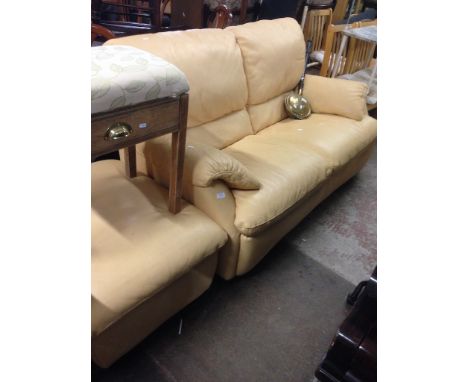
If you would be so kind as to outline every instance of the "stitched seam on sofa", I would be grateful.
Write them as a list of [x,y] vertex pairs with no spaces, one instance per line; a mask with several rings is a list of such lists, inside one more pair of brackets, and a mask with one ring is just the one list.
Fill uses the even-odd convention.
[[[307,214],[309,214],[335,191],[354,176],[358,173],[357,172],[352,175],[348,177],[343,181],[338,184],[335,188],[331,190],[323,196],[320,200]],[[292,211],[287,211],[293,213],[297,210],[304,207],[304,203],[307,203],[307,199],[312,197],[312,195],[315,191],[315,189],[307,195],[300,201],[293,206]],[[371,148],[372,145],[370,145],[365,149],[360,152],[360,153],[350,160],[350,162],[355,160],[367,150]],[[326,186],[324,182],[320,185],[320,189],[316,189],[318,193],[322,192],[324,187]],[[241,233],[241,237],[248,238],[254,238],[255,235],[251,236]],[[342,176],[337,171],[328,178],[329,180],[333,176]],[[367,162],[366,160],[361,166],[361,169]],[[290,230],[285,233],[290,232],[294,228],[293,226]],[[346,170],[343,166],[340,170]],[[376,141],[373,139],[372,144]],[[263,233],[263,231],[258,233]]]
[[[235,36],[234,37],[236,44],[239,49],[242,61],[242,63],[245,79],[246,77],[247,89],[247,102],[245,106],[246,110],[247,110],[247,106],[249,105],[250,91],[249,92],[250,87],[249,80],[247,74],[245,61],[242,49],[237,39],[237,38],[236,34],[231,31],[228,31]],[[247,111],[248,117],[249,115],[249,120],[252,133],[254,135],[256,134],[253,128],[252,119],[251,121],[250,113]]]
[[248,105],[244,105],[241,109],[230,111],[214,119],[199,123],[199,124],[191,126],[187,126],[187,130],[194,128],[199,127],[206,124],[212,123],[227,116],[231,114],[237,113],[243,110],[246,110],[246,106]]
[[[250,134],[251,135],[255,135],[253,128],[251,119],[247,109],[247,104],[242,107],[241,109],[230,112],[219,117],[213,120],[204,122],[194,126],[187,127],[187,135],[189,130],[206,125],[206,124],[215,123],[215,122],[232,114],[239,113],[243,111],[245,111],[246,112],[248,116],[248,120],[251,133]],[[237,142],[244,137],[249,135],[249,134],[248,134],[237,140],[233,141],[228,140],[228,143],[220,148],[219,149],[221,150]]]
[[239,227],[241,234],[248,236],[247,233],[250,233],[252,237],[264,231],[265,228],[279,220],[291,210],[295,208],[296,204],[307,197],[321,187],[325,182],[327,180],[332,176],[334,172],[332,172],[329,176],[325,178],[320,182],[316,184],[314,188],[306,193],[299,199],[290,206],[280,211],[277,215],[270,219],[260,224],[248,227]]
[[156,295],[161,292],[168,287],[173,283],[177,281],[192,270],[192,269],[196,267],[202,262],[208,258],[212,256],[217,256],[219,250],[224,244],[217,247],[213,253],[201,259],[197,263],[193,265],[185,272],[173,280],[169,281],[168,283],[163,286],[159,288],[151,294],[140,301],[137,304],[133,305],[123,312],[110,322],[101,329],[96,331],[97,332],[93,334],[93,338],[94,337],[98,336],[109,328],[123,317],[133,310],[137,308],[148,300],[152,298]]
[[247,104],[247,108],[260,105],[266,103],[267,103],[276,98],[282,96],[286,97],[287,94],[291,92],[294,88],[290,90],[288,90],[270,98],[264,101],[262,101],[256,104]]
[[338,171],[344,168],[345,166],[364,152],[372,145],[376,138],[366,145],[364,149],[360,151],[345,164],[335,167],[329,175],[319,183],[313,189],[308,192],[300,199],[293,204],[282,211],[277,215],[271,219],[263,223],[250,227],[242,227],[238,228],[243,235],[248,236],[247,234],[241,231],[248,231],[251,235],[249,236],[254,236],[263,232],[263,229],[279,220],[291,210],[295,208],[297,203],[308,197],[313,193],[335,174]]

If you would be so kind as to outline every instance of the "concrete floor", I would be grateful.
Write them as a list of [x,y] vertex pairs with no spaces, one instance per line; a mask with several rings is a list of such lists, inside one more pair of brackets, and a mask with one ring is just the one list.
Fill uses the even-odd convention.
[[[227,282],[218,278],[204,295],[158,329],[141,344],[106,371],[92,367],[92,381],[113,381],[210,382],[214,381],[273,382],[314,381],[314,372],[347,311],[345,300],[353,285],[369,276],[376,263],[376,153],[361,172],[329,197],[280,242],[251,273]],[[177,335],[181,318],[183,322],[182,335]]]
[[365,279],[371,274],[377,262],[377,225],[377,185],[376,181],[377,165],[377,150],[375,149],[368,163],[357,175],[335,192],[306,217],[300,224],[283,239],[299,250],[303,254],[310,257],[350,282],[356,284]]

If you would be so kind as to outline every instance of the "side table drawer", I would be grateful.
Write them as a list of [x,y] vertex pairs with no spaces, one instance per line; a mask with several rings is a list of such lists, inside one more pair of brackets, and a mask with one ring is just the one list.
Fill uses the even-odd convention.
[[132,145],[139,143],[157,136],[176,131],[179,126],[179,98],[171,98],[163,100],[153,101],[113,111],[92,115],[91,138],[92,145],[91,150],[92,158]]

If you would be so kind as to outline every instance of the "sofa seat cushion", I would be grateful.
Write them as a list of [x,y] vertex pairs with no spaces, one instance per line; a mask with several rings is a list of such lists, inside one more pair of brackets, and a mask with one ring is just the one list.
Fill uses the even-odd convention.
[[332,169],[343,166],[369,145],[376,137],[376,120],[368,116],[364,117],[361,121],[357,121],[339,116],[323,114],[312,114],[308,119],[302,120],[285,119],[261,131],[258,136],[266,138],[287,142],[303,149],[312,151],[326,159]]
[[175,215],[169,212],[167,206],[167,190],[159,186],[152,180],[146,177],[127,179],[121,170],[119,161],[103,161],[92,164],[92,334],[98,334],[138,304],[162,290],[209,256],[214,254],[226,241],[226,233],[195,207],[184,202],[181,212]]
[[302,146],[288,142],[280,138],[270,137],[263,135],[253,135],[244,138],[223,150],[238,160],[259,180],[262,187],[258,190],[232,190],[236,203],[235,227],[244,235],[253,236],[261,232],[276,221],[307,194],[325,179],[331,170],[327,168],[327,161],[314,151]]

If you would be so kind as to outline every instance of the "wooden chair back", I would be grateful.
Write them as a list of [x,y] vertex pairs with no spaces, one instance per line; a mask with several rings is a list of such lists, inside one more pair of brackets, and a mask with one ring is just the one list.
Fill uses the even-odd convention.
[[352,4],[352,0],[337,0],[334,10],[334,13],[332,19],[332,23],[344,19],[351,14],[354,15],[362,11],[364,7],[364,0],[355,0],[354,7],[353,9],[349,9]]
[[305,40],[312,40],[313,46],[312,51],[318,51],[324,49],[326,33],[331,22],[333,12],[331,8],[327,9],[313,9],[308,11],[306,17],[303,32]]
[[373,57],[376,47],[374,43],[367,42],[353,38],[349,39],[340,58],[338,55],[343,36],[342,31],[346,29],[356,28],[378,24],[376,19],[371,21],[358,22],[348,25],[344,24],[338,25],[330,24],[327,31],[324,47],[324,57],[320,73],[321,76],[332,77],[333,70],[335,65],[339,65],[335,76],[352,73],[362,69],[368,68]]
[[230,25],[231,25],[233,17],[232,11],[225,5],[219,5],[209,16],[207,22],[207,28],[216,28],[223,29]]

